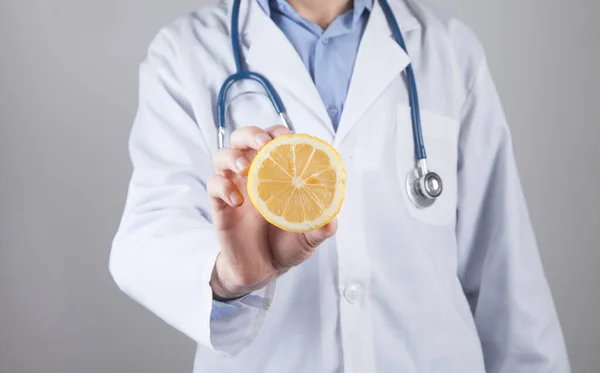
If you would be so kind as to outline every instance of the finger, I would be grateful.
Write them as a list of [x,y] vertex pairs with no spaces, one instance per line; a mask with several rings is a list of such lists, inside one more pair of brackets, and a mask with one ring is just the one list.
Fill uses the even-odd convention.
[[231,171],[236,173],[241,174],[247,169],[250,163],[243,151],[236,149],[223,148],[216,151],[213,156],[213,163],[215,171],[221,175],[225,175],[227,171]]
[[257,127],[249,126],[240,128],[233,132],[231,138],[231,146],[236,149],[243,150],[253,149],[257,151],[259,150],[270,141],[272,140],[272,136],[264,130]]
[[269,127],[266,131],[271,137],[275,138],[281,136],[290,134],[290,129],[283,125],[274,125],[276,126]]
[[243,202],[243,197],[232,181],[220,175],[214,174],[207,179],[207,192],[210,197],[212,206],[215,211],[220,211],[227,207],[227,206],[236,207],[240,206]]
[[333,221],[322,227],[314,231],[309,232],[303,234],[305,243],[309,248],[315,248],[329,238],[336,234],[338,226],[337,219],[334,219]]

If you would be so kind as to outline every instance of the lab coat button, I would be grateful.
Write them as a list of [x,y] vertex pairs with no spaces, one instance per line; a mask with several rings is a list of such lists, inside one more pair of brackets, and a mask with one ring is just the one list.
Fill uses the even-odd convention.
[[354,284],[347,286],[344,292],[344,296],[349,303],[355,303],[359,298],[361,294],[361,290],[359,286]]
[[330,117],[336,117],[338,113],[338,109],[337,108],[333,106],[329,106],[327,110],[328,113]]

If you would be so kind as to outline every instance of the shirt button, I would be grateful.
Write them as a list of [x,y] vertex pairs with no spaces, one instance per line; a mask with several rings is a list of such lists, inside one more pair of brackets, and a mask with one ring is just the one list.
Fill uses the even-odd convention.
[[325,37],[326,38],[322,38],[322,43],[327,44],[329,42],[329,38]]
[[329,106],[327,110],[328,113],[330,117],[336,117],[338,113],[339,112],[337,108],[333,106]]
[[355,303],[359,298],[361,294],[361,290],[359,286],[355,284],[354,284],[347,286],[344,292],[344,296],[349,303]]

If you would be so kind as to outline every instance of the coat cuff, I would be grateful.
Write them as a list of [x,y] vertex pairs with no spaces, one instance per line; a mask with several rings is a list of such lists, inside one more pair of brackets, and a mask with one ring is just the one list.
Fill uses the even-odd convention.
[[213,350],[218,353],[228,355],[234,355],[253,342],[263,328],[268,312],[271,306],[276,285],[274,280],[263,288],[249,294],[239,299],[233,301],[227,302],[212,301],[212,308],[210,318],[210,341]]

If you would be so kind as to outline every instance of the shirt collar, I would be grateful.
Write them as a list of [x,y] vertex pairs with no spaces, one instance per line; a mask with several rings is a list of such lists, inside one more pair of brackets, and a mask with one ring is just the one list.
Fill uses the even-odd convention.
[[[365,10],[371,11],[373,7],[374,0],[354,0],[353,9],[354,10],[353,17],[353,21],[355,25],[359,20]],[[271,18],[271,7],[275,6],[280,8],[287,6],[282,3],[288,3],[284,0],[256,0],[259,5],[266,14]]]
[[373,5],[374,0],[354,0],[354,16],[353,14],[354,20],[355,25],[365,10],[366,10],[370,12],[372,11]]
[[374,0],[354,0],[354,19],[352,20],[356,26],[356,24],[365,11],[369,11],[370,12],[373,8],[373,1],[376,1]]

